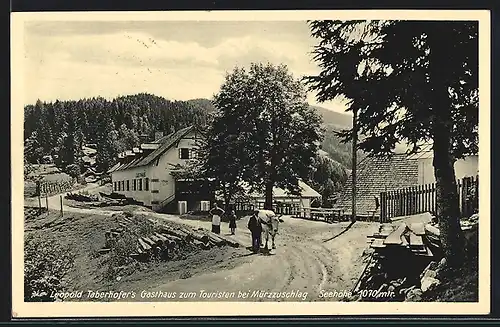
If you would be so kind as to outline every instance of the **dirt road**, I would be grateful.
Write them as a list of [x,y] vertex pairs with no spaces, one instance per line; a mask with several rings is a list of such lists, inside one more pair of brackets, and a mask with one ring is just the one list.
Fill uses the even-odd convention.
[[[69,206],[64,202],[67,200],[63,200],[63,211],[65,212],[86,213],[90,214],[97,213],[110,216],[118,212],[115,210],[108,210],[97,208],[86,209]],[[75,191],[70,191],[58,194],[50,196],[46,199],[45,197],[41,197],[40,201],[43,208],[47,207],[47,202],[49,210],[60,210],[60,195],[64,196],[69,193]],[[39,205],[37,196],[33,198],[24,198],[24,206],[37,207]],[[99,184],[93,183],[88,183],[85,187],[78,190],[79,191],[92,191],[101,187]]]
[[[377,224],[359,222],[353,225],[351,229],[334,240],[324,243],[323,241],[342,231],[349,223],[329,224],[284,216],[284,222],[280,224],[280,231],[276,239],[277,249],[271,251],[269,255],[248,255],[239,265],[229,270],[222,269],[215,272],[198,274],[188,278],[165,283],[143,285],[150,294],[162,294],[157,291],[172,293],[176,292],[178,300],[195,301],[239,301],[338,301],[352,289],[364,267],[363,253],[367,246],[366,237],[377,229]],[[237,235],[230,236],[227,224],[222,227],[222,234],[231,237],[243,244],[250,245],[250,235],[246,227],[247,219],[243,219],[238,222]],[[175,216],[163,215],[156,215],[157,218],[181,222],[197,227],[209,228],[211,223],[192,220],[183,220]],[[239,291],[248,292],[250,298],[237,298]],[[188,296],[183,299],[178,298],[181,292]],[[214,292],[227,292],[222,294],[213,295]],[[272,298],[281,295],[281,299]],[[321,297],[326,294],[331,297]],[[138,296],[137,300],[144,300]]]
[[[190,272],[188,278],[173,280],[160,276],[129,281],[126,285],[127,291],[134,290],[137,294],[136,301],[166,301],[159,294],[176,292],[175,301],[338,301],[352,290],[364,267],[366,256],[362,256],[367,246],[367,237],[378,229],[378,224],[374,223],[356,222],[350,230],[329,242],[324,241],[343,231],[349,223],[345,222],[332,224],[295,218],[284,216],[276,240],[276,249],[267,254],[254,255],[249,251],[242,250],[243,254],[230,259],[217,262],[207,268],[207,262],[201,263],[202,267],[196,267],[197,263],[186,261],[186,271]],[[232,238],[245,246],[250,246],[250,234],[246,227],[248,217],[237,221],[237,231],[235,236],[229,236],[229,229],[227,223],[223,224],[221,234]],[[210,229],[210,222],[182,219],[177,216],[153,213],[140,210],[140,214],[147,214],[158,220],[168,220],[182,223],[195,227],[202,227]],[[71,212],[107,215],[118,213],[114,210],[104,210],[100,208],[84,209],[64,205],[65,212]],[[59,195],[49,197],[49,208],[60,209]],[[249,293],[247,298],[237,298],[240,291]],[[89,189],[97,186],[88,184]],[[222,292],[213,296],[212,292]],[[186,297],[180,298],[182,292]]]

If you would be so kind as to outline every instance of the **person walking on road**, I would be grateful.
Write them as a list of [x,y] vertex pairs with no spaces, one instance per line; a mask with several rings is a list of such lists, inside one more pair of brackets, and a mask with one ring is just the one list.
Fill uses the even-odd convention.
[[234,210],[231,210],[231,211],[228,218],[229,218],[229,227],[231,231],[231,235],[235,235],[235,230],[237,226],[236,225],[236,215]]
[[215,203],[213,208],[210,211],[211,216],[212,214],[212,232],[217,233],[215,234],[220,234],[220,231],[221,217],[224,213],[224,210],[219,207],[218,207],[217,203]]
[[258,210],[256,210],[250,217],[248,223],[248,228],[251,232],[252,238],[252,249],[254,253],[255,253],[259,252],[261,243],[261,239],[262,227],[258,217]]

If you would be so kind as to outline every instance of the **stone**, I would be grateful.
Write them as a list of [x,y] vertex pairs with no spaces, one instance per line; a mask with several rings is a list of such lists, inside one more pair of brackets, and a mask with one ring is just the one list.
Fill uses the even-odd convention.
[[442,258],[442,259],[439,263],[435,270],[436,272],[436,276],[434,277],[439,279],[439,278],[443,277],[443,276],[445,272],[447,263],[446,258]]
[[421,282],[421,290],[424,292],[430,291],[441,283],[438,279],[431,277],[424,277]]
[[418,289],[416,288],[411,290],[406,294],[405,301],[406,302],[419,302],[422,298],[423,293],[421,289]]
[[422,279],[427,277],[436,278],[437,273],[436,272],[435,270],[429,270],[431,269],[427,270],[422,278]]
[[425,273],[429,270],[434,270],[438,267],[438,263],[434,261],[431,261],[428,265],[422,272],[420,275],[421,280],[425,275]]
[[442,258],[438,264],[438,265],[436,269],[437,270],[443,270],[441,269],[445,268],[446,264],[447,263],[446,258]]

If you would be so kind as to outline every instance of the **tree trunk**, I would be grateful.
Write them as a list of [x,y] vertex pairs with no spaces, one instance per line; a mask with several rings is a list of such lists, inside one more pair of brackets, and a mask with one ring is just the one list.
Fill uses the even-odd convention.
[[351,221],[355,222],[357,217],[356,208],[356,193],[357,171],[357,133],[357,109],[353,109],[353,125],[352,148],[352,199],[351,208],[352,212]]
[[226,214],[229,214],[231,209],[230,206],[230,205],[232,198],[232,193],[230,189],[225,189],[224,192],[224,209]]
[[445,123],[435,122],[435,130],[433,150],[434,156],[433,161],[434,171],[436,182],[436,216],[438,219],[443,251],[449,265],[455,267],[459,266],[463,261],[465,253],[465,240],[463,232],[460,225],[460,218],[459,201],[454,166],[455,160],[451,153],[451,145],[450,124]]
[[266,182],[265,195],[265,200],[264,209],[268,210],[272,210],[273,208],[273,193],[274,183],[272,182],[268,182],[267,184]]

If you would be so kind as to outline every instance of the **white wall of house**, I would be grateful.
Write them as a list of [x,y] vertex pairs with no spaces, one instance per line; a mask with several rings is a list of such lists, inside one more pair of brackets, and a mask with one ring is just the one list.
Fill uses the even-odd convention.
[[[151,171],[151,166],[146,166],[142,167],[137,167],[121,171],[120,170],[112,173],[112,184],[114,188],[115,182],[119,182],[124,181],[125,190],[120,187],[120,191],[116,190],[113,192],[125,195],[127,197],[132,198],[135,200],[143,202],[143,204],[147,206],[151,206],[151,184],[149,181],[149,190],[145,190],[145,179],[149,178],[150,181]],[[135,192],[133,189],[133,179],[142,179],[142,191],[139,191],[137,186]],[[129,189],[127,192],[127,181],[129,181]]]
[[[466,158],[462,159],[456,161],[454,166],[456,178],[461,179],[465,177],[476,176],[478,173],[478,156],[477,155],[473,156],[467,156]],[[423,184],[434,183],[435,181],[433,162],[433,158],[432,157],[428,158],[418,158],[419,163],[418,165],[419,167],[419,184]]]
[[[186,164],[189,159],[181,159],[179,149],[183,148],[192,149],[196,148],[194,133],[190,133],[180,140],[177,147],[175,146],[168,150],[154,162],[147,166],[130,168],[125,170],[119,170],[112,173],[112,182],[125,180],[130,180],[130,191],[114,191],[141,202],[148,206],[152,206],[153,210],[158,209],[164,201],[174,196],[175,192],[175,182],[171,172],[173,165],[180,164]],[[132,191],[132,180],[137,178],[138,174],[143,175],[143,179],[148,177],[149,183],[149,191],[144,191],[144,179],[143,182],[143,191]]]

